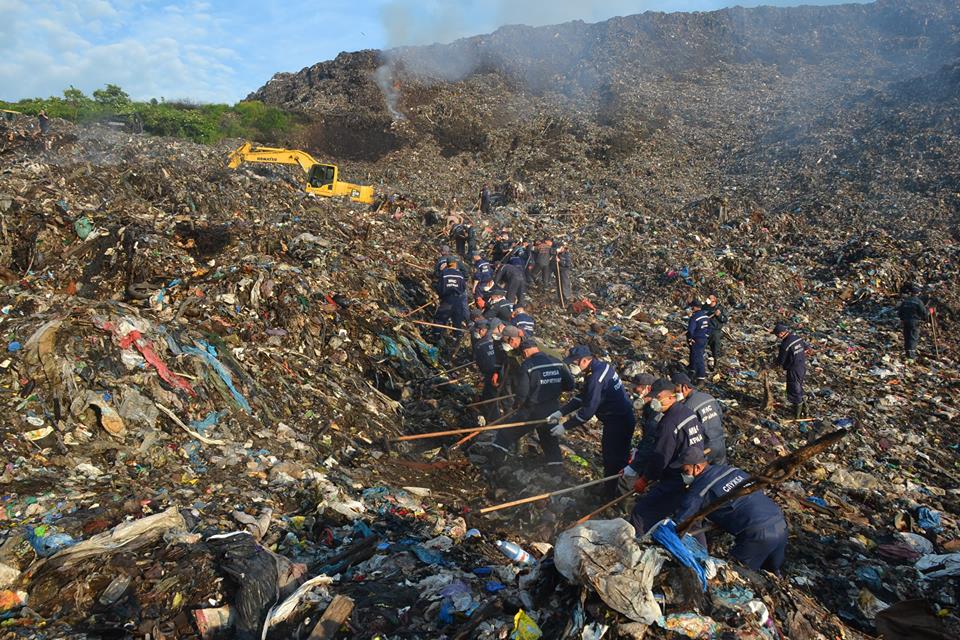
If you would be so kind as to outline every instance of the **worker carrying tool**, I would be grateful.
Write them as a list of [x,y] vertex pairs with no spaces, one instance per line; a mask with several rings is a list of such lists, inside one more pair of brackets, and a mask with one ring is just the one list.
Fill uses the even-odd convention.
[[638,535],[644,535],[648,529],[661,520],[673,514],[683,499],[685,487],[681,475],[682,460],[688,449],[695,448],[703,455],[704,444],[700,422],[695,414],[676,399],[673,382],[661,378],[654,383],[648,395],[652,410],[664,413],[658,424],[656,441],[643,469],[638,469],[628,464],[622,471],[622,485],[628,487],[633,479],[632,489],[639,495],[631,515],[631,521]]
[[[548,418],[552,425],[551,435],[561,437],[568,431],[579,427],[596,416],[602,425],[601,450],[605,476],[615,475],[628,464],[630,456],[630,447],[636,424],[634,409],[621,380],[613,366],[594,357],[588,346],[580,345],[572,347],[564,361],[570,368],[573,375],[584,374],[584,381],[580,391],[576,396]],[[612,480],[603,485],[608,499],[617,496],[617,480]],[[563,416],[572,414],[565,422],[559,423]]]
[[701,423],[704,437],[704,448],[709,451],[706,455],[708,461],[712,464],[726,464],[725,432],[722,425],[723,408],[720,402],[708,394],[695,389],[689,377],[683,373],[675,373],[670,380],[676,385],[675,389],[679,399],[688,408],[696,414]]
[[807,416],[807,407],[804,398],[803,384],[806,372],[806,352],[807,346],[803,340],[790,331],[788,326],[782,323],[777,323],[772,331],[780,341],[777,358],[777,362],[784,370],[786,374],[786,390],[788,402],[792,404],[794,420]]
[[[729,501],[705,517],[716,526],[735,537],[735,543],[729,554],[752,570],[764,569],[779,575],[784,558],[787,541],[787,526],[782,509],[760,490]],[[687,489],[674,516],[675,522],[682,522],[736,489],[751,477],[739,468],[722,464],[711,465],[705,458],[701,448],[688,448],[681,459],[681,478]]]
[[[436,286],[439,302],[435,317],[435,323],[439,325],[446,325],[452,321],[452,326],[459,329],[464,327],[467,321],[466,286],[464,277],[455,258],[449,258],[445,266],[440,273]],[[454,342],[459,343],[460,333],[455,331]],[[438,338],[441,329],[437,329]]]
[[[561,393],[574,390],[575,383],[572,375],[564,364],[540,351],[538,344],[533,338],[522,338],[518,344],[524,358],[513,380],[514,406],[515,410],[514,419],[518,421],[545,420],[536,429],[548,469],[560,473],[563,461],[558,438],[551,434],[551,425],[546,422],[547,417],[559,412]],[[532,427],[519,427],[498,431],[489,460],[495,466],[501,466],[513,445]]]
[[701,302],[695,299],[689,304],[692,312],[688,321],[687,332],[687,340],[689,347],[689,368],[694,381],[698,383],[706,378],[705,352],[707,344],[711,334],[710,316],[702,308]]
[[[642,373],[635,377],[633,381],[633,392],[636,397],[633,403],[635,415],[639,415],[641,430],[640,439],[632,453],[631,466],[636,469],[644,469],[656,442],[659,421],[662,417],[662,413],[653,410],[650,405],[651,400],[648,396],[656,379],[652,374]],[[623,485],[624,481],[622,476],[621,481],[623,492],[631,491],[633,482],[637,479],[635,474],[628,485]]]
[[914,284],[910,284],[903,288],[907,296],[902,302],[898,310],[898,315],[901,321],[904,340],[904,345],[907,361],[911,362],[916,359],[918,342],[920,333],[919,324],[930,320],[930,314],[926,306],[919,298],[920,288]]
[[[491,400],[497,396],[499,383],[500,367],[497,361],[497,356],[494,341],[489,332],[489,323],[485,320],[478,320],[472,326],[472,351],[473,359],[483,379],[483,386],[481,396],[481,401]],[[498,402],[488,402],[483,405],[482,414],[488,424],[500,417]]]

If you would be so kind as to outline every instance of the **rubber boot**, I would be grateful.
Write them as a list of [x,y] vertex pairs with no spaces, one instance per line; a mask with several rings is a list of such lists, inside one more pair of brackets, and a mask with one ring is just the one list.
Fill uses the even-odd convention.
[[793,418],[796,420],[802,418],[801,414],[803,410],[803,406],[802,402],[797,404],[792,404],[793,410]]

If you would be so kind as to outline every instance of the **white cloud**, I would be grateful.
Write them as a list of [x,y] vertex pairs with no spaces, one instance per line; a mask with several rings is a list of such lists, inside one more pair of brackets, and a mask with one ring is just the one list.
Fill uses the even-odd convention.
[[210,11],[212,6],[203,2],[181,3],[164,11],[158,3],[110,2],[106,0],[38,1],[28,6],[16,0],[0,0],[0,13],[5,14],[0,41],[0,97],[7,99],[60,94],[65,87],[72,85],[88,93],[108,83],[118,84],[135,98],[161,97],[216,101],[237,97],[236,70],[228,61],[239,58],[235,50],[214,45],[225,36],[222,23]]

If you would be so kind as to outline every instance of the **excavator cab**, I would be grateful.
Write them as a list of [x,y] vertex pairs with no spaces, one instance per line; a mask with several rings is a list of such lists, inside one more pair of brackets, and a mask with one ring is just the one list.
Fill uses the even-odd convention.
[[335,165],[319,164],[314,164],[310,169],[307,179],[310,187],[317,188],[321,188],[326,187],[331,188],[336,179],[337,172]]

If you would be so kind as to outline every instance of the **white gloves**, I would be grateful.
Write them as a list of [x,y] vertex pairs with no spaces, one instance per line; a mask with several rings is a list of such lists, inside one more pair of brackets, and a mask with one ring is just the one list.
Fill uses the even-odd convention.
[[550,429],[550,434],[553,436],[558,438],[563,436],[566,430],[563,425],[558,423]]
[[551,414],[547,418],[547,424],[558,424],[563,417],[562,412],[558,410]]
[[636,480],[639,474],[628,464],[620,473],[620,477],[618,481],[618,488],[622,496],[623,495],[632,492]]

